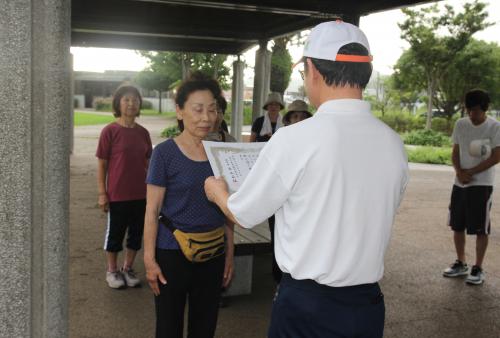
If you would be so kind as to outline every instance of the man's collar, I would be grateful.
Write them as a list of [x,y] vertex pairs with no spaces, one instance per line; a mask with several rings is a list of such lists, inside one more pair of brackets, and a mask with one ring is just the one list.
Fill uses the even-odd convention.
[[361,100],[357,99],[339,99],[335,100],[330,100],[323,103],[317,110],[316,114],[322,114],[329,113],[327,114],[336,113],[347,113],[352,114],[367,113],[371,114],[371,109],[370,104],[366,101]]

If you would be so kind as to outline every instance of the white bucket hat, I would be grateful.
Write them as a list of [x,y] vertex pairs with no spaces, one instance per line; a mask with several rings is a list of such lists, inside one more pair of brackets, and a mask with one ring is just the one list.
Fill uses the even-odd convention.
[[279,109],[284,109],[285,107],[280,93],[276,92],[273,92],[269,93],[268,97],[263,107],[264,110],[267,110],[267,106],[271,103],[277,103],[279,104],[281,108]]
[[[352,62],[371,62],[373,58],[370,54],[370,49],[368,41],[365,35],[357,26],[344,22],[341,20],[320,23],[312,29],[304,47],[303,57],[309,57],[313,58],[333,61]],[[352,55],[338,54],[339,48],[351,43],[357,43],[363,45],[368,51],[368,55]]]

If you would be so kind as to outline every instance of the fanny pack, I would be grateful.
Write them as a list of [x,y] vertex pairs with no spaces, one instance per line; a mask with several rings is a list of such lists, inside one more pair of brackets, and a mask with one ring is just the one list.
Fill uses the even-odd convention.
[[159,216],[159,222],[163,224],[171,231],[179,245],[185,257],[190,261],[196,263],[204,262],[224,254],[225,252],[225,248],[224,227],[219,227],[209,232],[193,233],[188,233],[175,228],[170,220],[165,215],[161,214]]

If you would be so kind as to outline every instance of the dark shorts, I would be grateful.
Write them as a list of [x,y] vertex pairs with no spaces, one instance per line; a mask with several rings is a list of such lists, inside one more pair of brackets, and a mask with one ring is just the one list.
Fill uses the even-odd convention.
[[142,240],[144,228],[144,221],[146,204],[146,200],[135,200],[131,201],[109,202],[108,223],[105,237],[104,250],[111,252],[120,252],[123,248],[122,243],[127,231],[127,248],[137,251],[141,249]]
[[492,196],[493,186],[472,186],[464,188],[454,185],[452,191],[449,209],[449,225],[453,231],[461,232],[467,229],[467,234],[490,234],[490,213],[492,202]]

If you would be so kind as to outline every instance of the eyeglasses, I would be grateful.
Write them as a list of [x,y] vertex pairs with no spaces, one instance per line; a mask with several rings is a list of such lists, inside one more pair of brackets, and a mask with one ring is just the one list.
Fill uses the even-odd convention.
[[305,80],[305,74],[304,70],[299,70],[299,72],[301,76],[302,80]]

